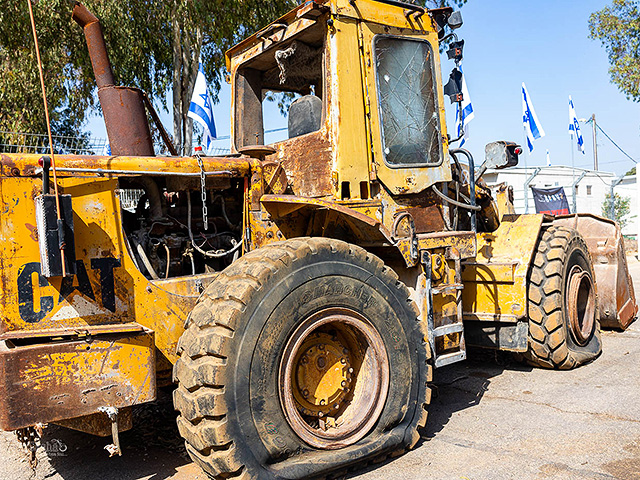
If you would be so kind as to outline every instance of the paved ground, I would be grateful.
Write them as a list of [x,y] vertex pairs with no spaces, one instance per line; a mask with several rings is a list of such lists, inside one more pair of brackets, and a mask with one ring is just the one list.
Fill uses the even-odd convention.
[[[469,360],[437,371],[428,427],[428,438],[417,449],[391,461],[360,471],[348,478],[361,480],[430,479],[438,480],[531,479],[607,479],[640,480],[640,321],[636,321],[625,333],[603,332],[603,355],[591,364],[567,373],[526,368],[512,362],[505,355],[477,354]],[[146,407],[136,411],[137,428],[121,436],[125,457],[110,459],[102,448],[108,442],[53,426],[45,430],[44,442],[51,452],[38,451],[39,465],[33,473],[14,434],[0,433],[0,479],[105,480],[160,480],[164,479],[187,480],[205,479],[204,475],[188,460],[175,427],[169,396],[165,393],[159,406]],[[630,266],[637,292],[640,292],[640,263],[634,261]],[[61,445],[67,449],[61,453],[54,450]]]

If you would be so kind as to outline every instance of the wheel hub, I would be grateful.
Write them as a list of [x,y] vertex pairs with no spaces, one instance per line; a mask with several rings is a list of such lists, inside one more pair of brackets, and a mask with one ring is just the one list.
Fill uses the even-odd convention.
[[367,319],[357,312],[344,308],[329,308],[312,315],[302,322],[290,338],[284,350],[280,368],[279,391],[285,417],[296,434],[311,446],[328,449],[340,448],[354,443],[366,435],[376,422],[383,409],[389,385],[389,370],[387,353],[380,335]]
[[579,345],[583,346],[587,344],[593,332],[595,321],[595,291],[590,274],[578,265],[574,265],[569,274],[568,287],[566,296],[568,317],[569,316],[571,332],[574,339]]
[[339,409],[348,391],[351,380],[351,357],[345,341],[325,333],[314,333],[303,343],[295,360],[295,384],[293,390],[293,394],[303,414],[320,417]]

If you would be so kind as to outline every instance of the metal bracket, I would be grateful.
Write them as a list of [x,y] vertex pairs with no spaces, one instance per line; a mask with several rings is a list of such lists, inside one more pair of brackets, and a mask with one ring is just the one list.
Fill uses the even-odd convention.
[[103,407],[98,407],[98,411],[106,414],[112,423],[112,435],[113,443],[105,446],[104,448],[108,452],[110,457],[117,455],[122,457],[122,452],[120,447],[117,415],[118,417],[118,409],[114,407]]
[[432,280],[431,273],[432,269],[431,260],[431,255],[428,251],[424,250],[420,252],[420,260],[423,266],[425,281],[425,290],[424,292],[426,308],[426,316],[430,348],[432,353],[432,358],[435,362],[436,355],[435,344],[435,333],[433,303]]

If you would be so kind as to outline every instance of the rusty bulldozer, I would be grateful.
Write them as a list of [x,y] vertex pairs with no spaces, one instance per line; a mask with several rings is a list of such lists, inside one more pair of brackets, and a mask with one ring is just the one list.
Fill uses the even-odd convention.
[[[482,168],[446,134],[444,100],[461,101],[457,68],[446,86],[441,81],[439,48],[453,38],[447,54],[458,62],[463,50],[453,30],[461,25],[461,16],[449,8],[429,9],[392,0],[310,0],[230,49],[226,55],[232,90],[232,154],[222,157],[155,156],[142,91],[115,85],[98,19],[77,3],[73,18],[85,29],[111,146],[111,156],[55,156],[59,200],[50,192],[51,159],[37,154],[2,154],[0,165],[0,283],[0,428],[28,433],[36,423],[53,423],[113,438],[131,426],[131,407],[155,399],[158,387],[172,385],[179,430],[194,461],[212,478],[304,478],[328,475],[363,461],[401,452],[416,445],[427,418],[433,369],[466,359],[468,345],[513,352],[529,364],[554,369],[572,368],[596,358],[601,352],[600,325],[624,330],[638,311],[618,225],[593,215],[516,215],[505,191],[493,195],[480,176],[485,169],[515,166],[521,148],[507,141],[488,144]],[[291,93],[288,139],[265,146],[263,111],[266,93]],[[123,197],[136,199],[133,206],[124,207]]]

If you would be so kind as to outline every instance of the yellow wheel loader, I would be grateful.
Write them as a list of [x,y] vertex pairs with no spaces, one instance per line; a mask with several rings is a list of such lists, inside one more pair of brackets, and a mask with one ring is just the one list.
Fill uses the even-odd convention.
[[[178,427],[193,460],[212,478],[306,478],[329,475],[370,459],[396,454],[415,446],[426,423],[433,369],[466,359],[468,345],[508,351],[533,365],[558,369],[572,368],[596,358],[601,352],[600,325],[624,330],[637,312],[618,225],[593,215],[516,215],[506,188],[493,194],[480,178],[485,170],[516,165],[520,147],[503,141],[487,145],[482,167],[446,133],[445,98],[461,102],[460,71],[455,67],[446,86],[441,80],[440,48],[457,63],[463,48],[454,31],[462,17],[448,8],[430,10],[393,0],[310,0],[227,51],[226,59],[232,90],[231,155],[156,156],[145,109],[151,108],[142,91],[115,85],[98,19],[77,3],[73,15],[86,34],[111,147],[111,156],[54,156],[27,154],[0,155],[0,427],[32,443],[35,424],[52,423],[115,439],[111,453],[119,453],[118,432],[131,428],[131,407],[155,399],[157,387],[173,385]],[[287,139],[265,145],[266,97],[289,98]]]

